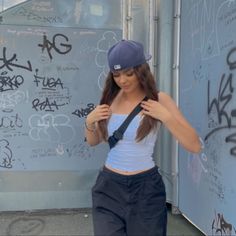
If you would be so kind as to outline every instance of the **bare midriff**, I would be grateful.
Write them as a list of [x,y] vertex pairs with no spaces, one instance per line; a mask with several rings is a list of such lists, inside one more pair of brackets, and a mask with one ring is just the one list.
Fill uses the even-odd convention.
[[133,175],[137,174],[142,173],[148,170],[149,169],[134,171],[124,171],[113,168],[105,165],[105,169],[106,168],[116,173],[123,175]]

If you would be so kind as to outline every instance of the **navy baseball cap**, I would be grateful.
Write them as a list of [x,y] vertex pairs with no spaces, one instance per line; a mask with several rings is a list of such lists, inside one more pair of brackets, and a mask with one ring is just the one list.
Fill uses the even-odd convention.
[[107,53],[109,67],[111,71],[115,71],[125,69],[132,68],[139,65],[146,63],[147,61],[151,59],[151,55],[145,55],[144,52],[143,46],[141,43],[131,40],[126,40],[122,39],[124,40],[119,41],[108,50],[108,55]]

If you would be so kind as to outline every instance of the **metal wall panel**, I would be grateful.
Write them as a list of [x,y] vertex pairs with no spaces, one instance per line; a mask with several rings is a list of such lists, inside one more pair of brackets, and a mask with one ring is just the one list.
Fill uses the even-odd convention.
[[[64,81],[70,91],[69,95],[73,98],[68,100],[70,104],[61,111],[68,116],[72,122],[73,131],[65,133],[64,138],[75,131],[75,137],[69,143],[56,142],[55,129],[51,129],[51,133],[43,132],[36,133],[45,138],[44,142],[36,140],[34,131],[32,132],[34,139],[29,139],[30,130],[15,132],[5,129],[1,136],[1,141],[7,137],[13,150],[9,169],[6,163],[0,170],[0,184],[2,191],[0,195],[1,202],[0,210],[21,210],[87,207],[91,207],[90,189],[95,180],[97,173],[105,158],[107,146],[103,145],[95,148],[89,148],[83,141],[83,121],[90,107],[98,102],[107,69],[105,62],[106,46],[121,38],[133,39],[143,43],[146,51],[153,55],[150,65],[158,84],[159,88],[171,94],[172,90],[171,76],[172,70],[171,66],[173,1],[169,0],[127,0],[123,1],[113,0],[98,1],[94,0],[32,0],[26,1],[2,0],[2,9],[7,10],[1,13],[1,51],[5,47],[10,55],[16,53],[20,60],[28,61],[32,63],[34,71],[26,72],[14,69],[14,73],[24,76],[25,85],[23,91],[31,91],[25,94],[28,100],[20,107],[11,107],[12,117],[26,121],[31,112],[36,118],[40,113],[31,107],[33,94],[43,94],[43,92],[35,90],[36,82],[31,81],[36,75],[36,68],[45,75],[49,75]],[[163,176],[166,185],[168,202],[172,202],[173,196],[172,187],[177,183],[173,180],[172,163],[172,154],[169,147],[173,143],[165,132],[160,134],[154,156]],[[50,51],[42,46],[48,40],[59,34],[64,40],[68,39],[73,47],[71,58],[66,55],[56,55],[54,50]],[[51,117],[50,112],[39,111],[44,120]],[[17,141],[12,141],[16,132],[20,133]],[[1,117],[5,116],[5,111],[1,109]],[[5,92],[1,94],[8,95],[14,92]],[[17,198],[22,204],[16,203]],[[48,56],[54,57],[52,61]],[[18,87],[15,91],[22,89]],[[24,139],[21,137],[24,132]],[[18,3],[23,3],[14,7]],[[76,96],[76,91],[80,93]]]
[[92,148],[88,146],[84,139],[84,120],[89,111],[98,103],[106,74],[108,70],[106,55],[108,48],[118,40],[122,38],[122,1],[114,0],[97,1],[93,0],[80,1],[74,0],[34,0],[24,2],[1,13],[0,36],[0,132],[0,189],[0,211],[45,209],[58,208],[82,208],[91,206],[91,189],[99,169],[103,165],[108,148],[106,144]]
[[[174,91],[178,88],[174,87],[175,83],[173,75],[173,69],[172,65],[173,61],[173,34],[174,30],[173,26],[174,22],[174,1],[170,0],[157,0],[157,9],[158,29],[156,37],[157,43],[157,80],[158,88],[163,91],[171,95],[175,100]],[[176,205],[175,201],[172,200],[176,198],[176,192],[172,192],[174,188],[177,183],[177,179],[176,166],[173,165],[173,160],[177,158],[174,152],[173,154],[173,145],[174,141],[171,136],[169,132],[164,128],[162,128],[158,139],[156,153],[158,165],[160,166],[160,173],[162,174],[164,182],[166,187],[167,201]]]
[[195,155],[179,149],[179,206],[182,213],[207,235],[236,235],[235,201],[236,197],[235,172],[236,161],[235,142],[235,118],[236,96],[235,90],[236,84],[236,61],[236,33],[235,29],[236,25],[236,2],[225,0],[206,0],[196,1],[182,0],[181,9],[180,87],[180,106],[184,113],[197,130],[202,139],[203,148],[202,153]]

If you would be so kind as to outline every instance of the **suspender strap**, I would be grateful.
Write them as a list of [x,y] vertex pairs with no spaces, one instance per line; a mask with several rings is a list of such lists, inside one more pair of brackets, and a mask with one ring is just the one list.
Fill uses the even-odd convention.
[[[110,147],[110,149],[114,147],[115,146],[117,142],[123,138],[123,135],[126,130],[128,126],[132,120],[142,109],[140,105],[142,103],[139,103],[132,111],[120,126],[117,130],[114,131],[113,135],[108,138],[108,142]],[[149,99],[146,96],[145,95],[145,98],[141,101],[145,101]]]

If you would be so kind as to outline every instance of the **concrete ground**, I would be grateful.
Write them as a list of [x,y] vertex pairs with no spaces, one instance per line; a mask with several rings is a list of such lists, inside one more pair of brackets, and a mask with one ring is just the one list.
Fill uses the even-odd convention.
[[[91,209],[80,209],[78,210],[49,210],[45,211],[25,212],[4,212],[0,213],[0,236],[68,236],[93,236],[92,222]],[[173,215],[169,209],[168,216],[168,235],[177,236],[199,236],[204,235],[191,224],[181,215]]]

